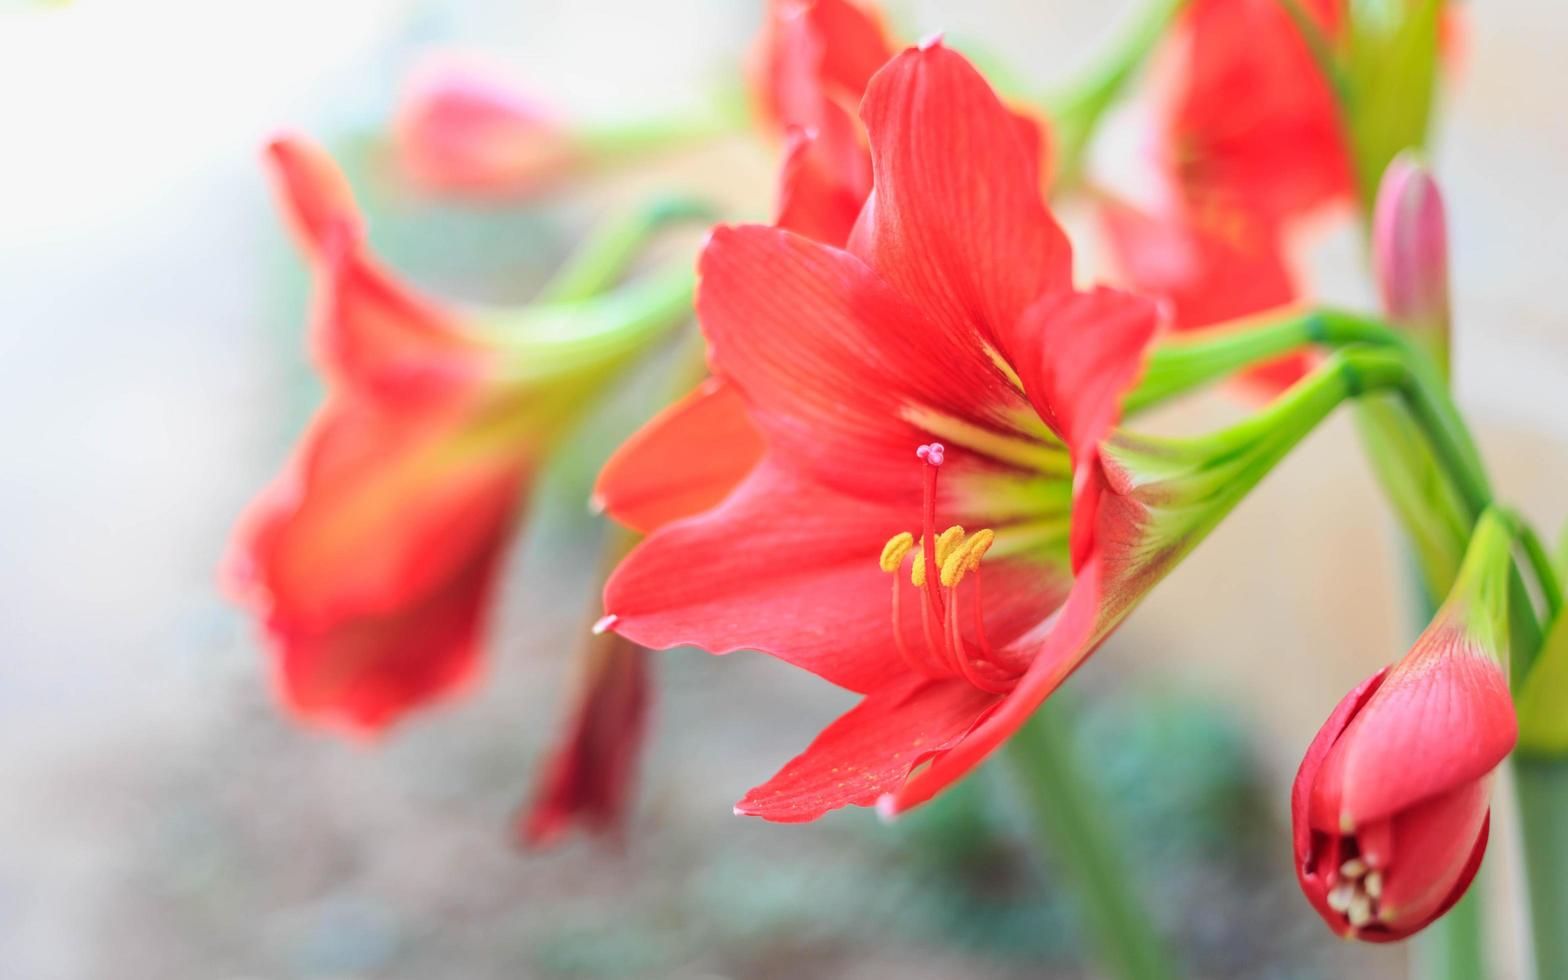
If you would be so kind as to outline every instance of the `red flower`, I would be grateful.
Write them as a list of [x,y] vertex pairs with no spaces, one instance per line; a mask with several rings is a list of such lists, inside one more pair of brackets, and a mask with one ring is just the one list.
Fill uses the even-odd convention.
[[528,100],[507,80],[475,64],[445,59],[424,65],[411,75],[401,101],[394,130],[399,161],[411,182],[431,192],[480,197],[511,197],[532,194],[587,162],[584,153],[564,124],[539,104]]
[[[1141,214],[1120,203],[1109,202],[1102,214],[1121,271],[1137,290],[1170,300],[1176,329],[1198,328],[1293,303],[1298,293],[1287,259],[1285,234],[1291,222],[1324,207],[1351,200],[1354,190],[1350,155],[1336,98],[1290,15],[1278,0],[1195,0],[1184,13],[1156,74],[1158,91],[1173,93],[1164,104],[1158,170],[1165,187],[1152,213]],[[1340,0],[1312,0],[1301,7],[1327,37],[1335,35],[1343,17]],[[1273,366],[1264,379],[1275,389],[1298,378],[1309,364],[1301,357]]]
[[628,807],[647,725],[651,695],[646,651],[613,633],[597,633],[589,647],[584,682],[568,728],[541,773],[533,801],[519,816],[517,828],[520,839],[530,847],[545,847],[559,839],[575,821],[596,834],[619,834]]
[[609,371],[624,363],[651,335],[684,320],[690,291],[688,276],[630,287],[622,294],[558,308],[509,312],[453,310],[416,295],[379,266],[366,245],[363,225],[345,179],[319,147],[285,138],[268,148],[286,212],[313,269],[319,294],[312,337],[314,353],[328,384],[328,396],[283,475],[251,506],[235,534],[225,572],[228,587],[262,619],[274,649],[283,698],[300,716],[363,731],[380,729],[406,711],[448,693],[472,674],[497,564],[531,475],[550,443]]
[[1168,554],[1141,533],[1148,513],[1133,478],[1099,451],[1156,328],[1153,304],[1112,290],[1072,291],[1070,247],[1041,201],[1035,152],[985,81],[959,56],[934,43],[902,53],[874,77],[861,106],[877,180],[846,252],[769,226],[719,227],[701,256],[698,307],[715,374],[742,398],[767,447],[763,460],[718,508],[657,529],[618,569],[606,587],[607,623],[634,642],[661,648],[690,642],[716,653],[748,648],[767,652],[867,696],[774,779],[749,793],[736,810],[775,820],[808,820],[839,806],[887,800],[893,812],[922,801],[986,756],[1091,652],[1159,573]]
[[1453,595],[1404,659],[1360,685],[1341,702],[1310,745],[1294,783],[1292,807],[1297,875],[1308,900],[1337,934],[1375,942],[1399,940],[1425,927],[1460,899],[1476,873],[1486,846],[1492,772],[1513,748],[1518,730],[1502,661],[1506,658],[1506,612],[1491,608],[1506,591],[1508,537],[1500,536],[1498,571],[1485,589],[1472,588],[1479,530]]

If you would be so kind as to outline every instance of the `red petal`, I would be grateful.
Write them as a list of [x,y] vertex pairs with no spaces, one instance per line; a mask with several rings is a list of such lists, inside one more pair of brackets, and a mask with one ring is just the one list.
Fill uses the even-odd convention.
[[1136,382],[1159,321],[1155,305],[1145,298],[1099,287],[1091,292],[1071,292],[1046,295],[1026,310],[1019,328],[1036,346],[1016,365],[1033,402],[1079,460],[1092,453],[1119,418],[1122,395]]
[[363,223],[349,183],[324,150],[310,141],[296,137],[280,137],[268,145],[266,154],[286,216],[302,247],[312,255],[357,243],[363,234]]
[[1102,615],[1102,569],[1099,559],[1088,561],[1080,570],[1065,604],[1049,627],[1031,665],[1012,690],[989,711],[977,726],[947,751],[934,757],[929,766],[914,775],[883,804],[890,813],[902,812],[924,802],[968,773],[1017,730],[1065,679],[1080,665],[1111,630]]
[[409,417],[339,400],[325,405],[285,474],[257,502],[237,534],[231,570],[240,574],[239,590],[287,632],[316,636],[350,619],[391,617],[436,592],[508,533],[530,465],[529,446],[501,444],[486,454],[459,455],[452,450],[483,430],[461,417]]
[[1469,782],[1399,813],[1392,821],[1393,854],[1386,860],[1381,907],[1392,914],[1391,929],[1418,927],[1430,921],[1441,907],[1469,883],[1462,878],[1468,868],[1473,876],[1472,860],[1478,838],[1484,832],[1489,812],[1490,778]]
[[[917,503],[920,495],[920,471],[914,453],[931,436],[908,419],[913,411],[932,412],[994,430],[1007,430],[1021,414],[1034,415],[968,329],[935,327],[851,254],[763,225],[716,228],[701,257],[697,307],[715,371],[740,390],[751,410],[752,419],[781,462],[799,468],[825,484],[872,499]],[[951,449],[943,472],[974,463],[973,456]]]
[[[816,485],[770,459],[765,459],[729,498],[705,514],[663,526],[635,549],[613,574],[605,590],[605,607],[614,630],[642,645],[661,649],[690,643],[717,655],[747,648],[771,654],[852,690],[869,692],[908,672],[891,635],[891,575],[881,572],[877,561],[886,540],[918,519],[915,509],[854,500]],[[986,562],[986,633],[1001,648],[1045,616],[1060,597],[1056,567],[1000,559]],[[921,645],[920,607],[910,584],[903,580],[903,633],[912,647]]]
[[959,680],[929,681],[908,675],[876,689],[822,732],[803,753],[784,766],[772,779],[748,792],[735,808],[737,814],[755,816],[778,822],[805,822],[846,805],[868,806],[903,783],[911,769],[925,759],[952,746],[998,698]]
[[1071,252],[1067,239],[1042,202],[1037,147],[1027,145],[1019,123],[973,67],[960,56],[937,44],[903,52],[873,78],[860,109],[870,140],[875,188],[851,239],[851,249],[865,258],[885,280],[919,303],[927,315],[951,331],[979,329],[1007,354],[1016,346],[1010,337],[1019,314],[1041,294],[1071,288]]
[[461,395],[494,367],[494,354],[467,337],[457,317],[404,286],[379,267],[364,246],[361,220],[344,177],[321,148],[300,139],[282,139],[270,145],[268,155],[286,210],[315,273],[319,291],[312,336],[316,354],[332,383],[360,388],[377,397],[401,401]]
[[764,112],[782,129],[792,126],[814,127],[819,121],[816,114],[823,99],[848,107],[858,103],[870,78],[895,52],[879,22],[871,13],[846,0],[773,0],[760,44],[759,73],[760,100]]
[[824,107],[819,128],[812,130],[793,128],[788,132],[781,174],[775,225],[838,247],[846,242],[871,186],[869,159],[850,118],[844,111],[832,105]]
[[1387,671],[1385,667],[1359,685],[1344,697],[1318,731],[1303,758],[1292,787],[1291,807],[1295,868],[1298,880],[1308,900],[1331,927],[1340,928],[1345,918],[1327,905],[1328,885],[1320,870],[1338,868],[1337,851],[1327,859],[1315,852],[1314,832],[1327,835],[1337,841],[1340,831],[1334,814],[1338,808],[1337,796],[1325,812],[1329,814],[1326,818],[1314,815],[1314,801],[1318,796],[1318,777],[1324,761],[1353,717],[1362,709],[1382,682]]
[[672,520],[700,513],[721,501],[752,470],[763,455],[764,444],[746,414],[744,403],[733,387],[716,378],[708,380],[648,422],[617,449],[601,471],[594,492],[595,503],[624,525],[645,534]]
[[1486,775],[1503,760],[1516,742],[1517,728],[1507,682],[1500,666],[1483,651],[1473,647],[1461,630],[1440,619],[1419,640],[1408,655],[1392,668],[1373,697],[1351,722],[1324,764],[1318,783],[1340,787],[1339,816],[1357,826],[1391,816],[1403,809]]
[[587,678],[563,735],[541,772],[532,803],[519,815],[517,831],[524,845],[543,848],[558,840],[576,822],[595,834],[616,833],[621,829],[630,800],[647,725],[651,692],[647,651],[610,632],[595,636],[590,646]]
[[871,78],[895,54],[895,48],[879,18],[873,11],[846,0],[810,0],[807,14],[817,35],[825,40],[820,70],[823,79],[855,100],[863,94]]
[[471,679],[478,662],[478,644],[500,553],[498,542],[474,555],[464,568],[425,596],[413,597],[385,614],[348,617],[324,624],[320,629],[301,629],[279,617],[267,624],[277,658],[278,680],[285,703],[302,718],[363,733],[377,732],[409,711],[451,694]]

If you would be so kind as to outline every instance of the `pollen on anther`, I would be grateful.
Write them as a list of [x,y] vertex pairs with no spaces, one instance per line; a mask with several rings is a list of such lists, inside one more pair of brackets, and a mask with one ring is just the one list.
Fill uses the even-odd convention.
[[949,527],[938,536],[935,545],[935,555],[938,565],[945,565],[948,558],[957,548],[961,544],[964,537],[964,529],[960,526],[955,525]]
[[926,583],[926,571],[923,551],[917,551],[911,569],[911,581],[914,586],[918,588],[924,587]]
[[972,571],[978,567],[984,555],[994,542],[995,535],[992,529],[981,529],[971,536],[965,545],[963,551],[965,558],[965,571]]
[[905,557],[915,544],[912,534],[908,532],[901,532],[891,538],[884,546],[879,560],[879,564],[882,571],[888,573],[896,572],[901,565]]

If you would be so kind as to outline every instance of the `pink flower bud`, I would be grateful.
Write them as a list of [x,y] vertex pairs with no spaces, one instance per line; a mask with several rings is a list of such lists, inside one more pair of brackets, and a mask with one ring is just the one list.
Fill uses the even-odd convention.
[[522,196],[535,193],[579,164],[581,151],[568,131],[542,105],[529,99],[494,70],[448,58],[422,66],[410,78],[397,117],[396,136],[399,161],[410,181],[429,191],[485,197]]
[[1450,315],[1446,219],[1442,197],[1434,178],[1411,154],[1401,154],[1385,171],[1376,201],[1373,228],[1373,258],[1376,276],[1385,311],[1395,322],[1413,332],[1446,369]]

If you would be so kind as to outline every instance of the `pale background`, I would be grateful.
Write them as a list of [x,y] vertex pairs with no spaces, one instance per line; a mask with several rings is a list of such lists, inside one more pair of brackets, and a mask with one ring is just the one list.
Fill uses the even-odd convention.
[[[539,614],[580,603],[530,555],[585,573],[593,557],[573,543],[592,526],[569,506],[536,516],[481,687],[466,701],[413,720],[376,750],[294,728],[274,708],[249,624],[217,595],[213,573],[234,515],[278,465],[312,397],[297,339],[305,294],[257,165],[261,141],[283,126],[331,137],[377,126],[415,54],[440,41],[477,42],[513,65],[538,95],[570,112],[615,117],[689,107],[740,58],[758,16],[752,5],[724,0],[613,3],[125,0],[55,5],[0,3],[0,675],[0,977],[851,975],[1013,976],[1039,964],[989,952],[987,941],[908,923],[907,906],[931,897],[893,875],[875,823],[848,817],[803,830],[735,821],[729,804],[847,704],[842,694],[761,658],[671,654],[637,830],[621,855],[575,846],[533,858],[509,849],[505,829],[557,707],[577,622]],[[1275,823],[1300,749],[1340,695],[1403,646],[1404,624],[1389,521],[1344,418],[1307,442],[1142,608],[1085,673],[1086,684],[1203,691],[1253,733]],[[1561,104],[1568,7],[1519,1],[1466,4],[1470,27],[1436,160],[1453,216],[1458,388],[1502,489],[1556,533],[1568,474],[1568,187],[1568,121]],[[955,46],[982,45],[1028,80],[1065,79],[1112,33],[1126,4],[927,1],[889,4],[911,36],[942,28]],[[1212,969],[1239,976],[1397,975],[1400,953],[1331,944],[1292,891],[1288,852],[1265,851],[1268,914],[1290,926],[1227,960],[1227,923],[1214,922]],[[771,184],[762,150],[738,144],[674,170],[761,195]],[[1366,302],[1348,239],[1320,248],[1321,293],[1347,302]],[[1070,954],[1049,965],[1077,976]],[[416,239],[407,256],[441,251]]]

